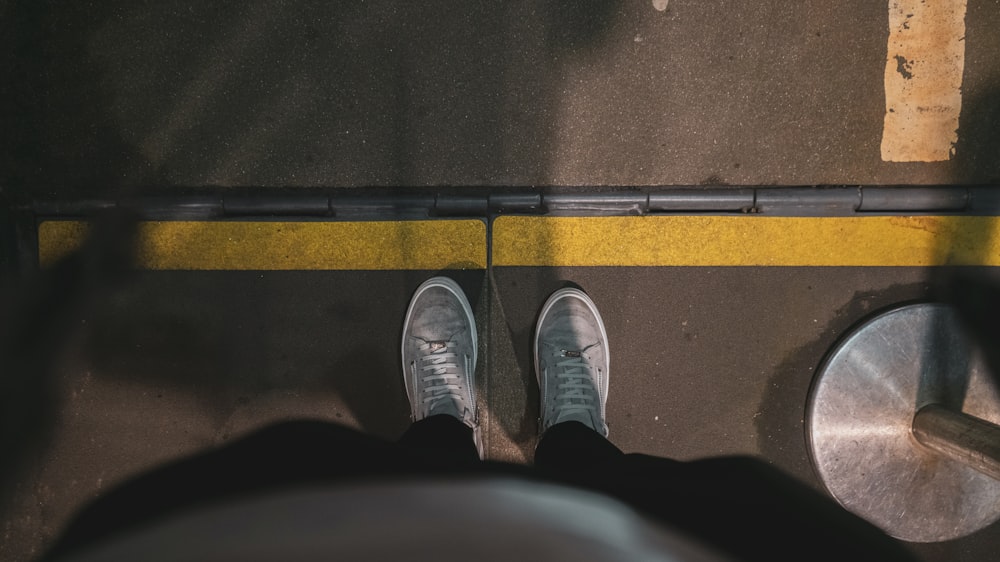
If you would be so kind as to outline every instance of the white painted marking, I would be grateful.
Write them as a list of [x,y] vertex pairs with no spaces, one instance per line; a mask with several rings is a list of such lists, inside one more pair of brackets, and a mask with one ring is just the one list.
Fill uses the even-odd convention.
[[652,0],[652,4],[654,8],[658,11],[665,11],[668,5],[668,0]]
[[889,0],[889,37],[884,77],[886,109],[881,148],[882,160],[894,162],[927,162],[948,160],[953,155],[958,138],[962,77],[964,68],[966,0]]

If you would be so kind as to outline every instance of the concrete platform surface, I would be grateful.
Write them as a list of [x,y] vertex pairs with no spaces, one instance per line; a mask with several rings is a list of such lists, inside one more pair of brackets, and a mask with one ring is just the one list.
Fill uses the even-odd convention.
[[[83,503],[131,475],[173,458],[219,445],[276,420],[306,418],[333,420],[393,440],[408,426],[408,407],[397,360],[405,305],[416,286],[436,271],[309,271],[142,272],[117,291],[97,296],[66,321],[71,328],[67,347],[50,350],[58,360],[46,402],[20,406],[45,412],[36,447],[7,498],[0,558],[19,560],[36,556]],[[529,462],[537,439],[538,393],[530,360],[530,337],[539,308],[550,292],[571,282],[588,291],[605,315],[612,356],[612,381],[607,413],[613,442],[624,450],[687,459],[733,454],[758,455],[811,485],[820,487],[807,458],[803,425],[805,402],[814,371],[831,345],[852,325],[882,308],[935,295],[936,281],[923,268],[758,268],[736,267],[593,268],[499,267],[492,270],[450,271],[473,301],[480,332],[481,359],[477,375],[488,457],[520,463]],[[975,535],[948,543],[912,546],[926,560],[987,560],[1000,538],[1000,526],[995,525]]]

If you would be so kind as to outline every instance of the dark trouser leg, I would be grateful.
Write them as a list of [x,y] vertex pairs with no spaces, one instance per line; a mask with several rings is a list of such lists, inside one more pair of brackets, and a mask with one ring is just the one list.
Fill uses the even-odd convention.
[[480,459],[473,437],[473,430],[456,418],[448,415],[435,415],[413,423],[399,441],[398,444],[409,453],[414,455],[430,466],[461,466],[478,463]]
[[810,560],[911,560],[903,548],[873,526],[851,514],[823,495],[759,460],[745,457],[721,458],[690,462],[682,462],[638,454],[624,454],[599,434],[576,422],[568,422],[551,427],[539,443],[536,453],[536,466],[545,474],[558,481],[610,495],[652,518],[684,532],[740,559],[759,560],[795,559]]
[[580,422],[572,421],[553,425],[543,435],[536,449],[535,458],[535,466],[545,473],[562,474],[585,474],[620,459],[624,453],[595,431]]
[[[313,421],[291,422],[271,426],[233,443],[150,471],[122,485],[91,503],[75,519],[50,554],[60,554],[179,510],[211,502],[298,485],[330,483],[350,479],[362,479],[467,470],[479,462],[470,428],[450,416],[434,416],[413,424],[397,445],[339,425]],[[419,447],[428,447],[428,451],[420,452]]]

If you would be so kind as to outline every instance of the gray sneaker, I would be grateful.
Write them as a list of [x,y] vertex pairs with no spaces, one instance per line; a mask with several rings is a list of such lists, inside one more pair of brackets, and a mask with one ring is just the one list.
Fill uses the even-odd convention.
[[606,331],[600,315],[594,303],[582,290],[566,287],[553,293],[543,307],[536,328],[534,344],[535,368],[541,395],[541,432],[564,420],[581,422],[606,437],[608,433],[605,417],[605,407],[608,391],[609,355]]
[[473,429],[477,447],[482,455],[474,389],[474,377],[477,359],[477,333],[472,309],[463,291],[455,281],[446,277],[435,277],[423,283],[412,297],[404,322],[401,353],[406,391],[411,407],[411,416],[414,422],[433,415],[446,414],[455,417]]

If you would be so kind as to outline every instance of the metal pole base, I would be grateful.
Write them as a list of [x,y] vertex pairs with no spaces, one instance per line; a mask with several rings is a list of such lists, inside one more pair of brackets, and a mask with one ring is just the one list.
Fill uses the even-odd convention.
[[915,414],[924,405],[935,403],[995,423],[1000,423],[1000,394],[978,353],[971,348],[952,309],[938,303],[905,306],[877,316],[854,330],[833,349],[816,375],[807,408],[807,435],[813,463],[827,489],[844,507],[900,539],[913,542],[938,542],[962,537],[987,526],[1000,518],[1000,482],[970,467],[936,453],[918,443],[911,432]]

